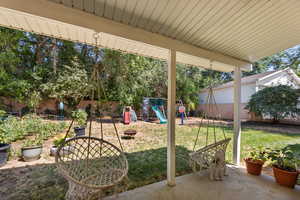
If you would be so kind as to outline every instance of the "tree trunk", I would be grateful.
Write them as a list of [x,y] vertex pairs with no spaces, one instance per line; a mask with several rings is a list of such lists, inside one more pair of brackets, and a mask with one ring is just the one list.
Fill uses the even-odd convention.
[[35,52],[36,64],[38,64],[38,65],[43,63],[43,57],[44,59],[43,51],[46,48],[45,45],[48,39],[48,37],[41,36],[37,36],[36,48]]
[[57,39],[53,38],[52,41],[52,47],[51,52],[53,61],[52,59],[52,65],[54,74],[58,73],[57,72],[57,56],[58,52],[57,49],[58,51],[57,46]]

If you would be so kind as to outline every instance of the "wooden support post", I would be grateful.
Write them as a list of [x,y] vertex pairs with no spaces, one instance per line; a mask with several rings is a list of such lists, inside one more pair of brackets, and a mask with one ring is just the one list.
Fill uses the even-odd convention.
[[241,130],[241,118],[240,120],[241,114],[241,71],[240,67],[235,67],[234,74],[234,129],[233,148],[233,160],[236,165],[239,165],[240,163],[240,150]]
[[168,64],[168,123],[167,154],[167,184],[170,186],[175,186],[175,173],[176,169],[175,164],[175,131],[176,109],[176,51],[172,50],[169,51]]

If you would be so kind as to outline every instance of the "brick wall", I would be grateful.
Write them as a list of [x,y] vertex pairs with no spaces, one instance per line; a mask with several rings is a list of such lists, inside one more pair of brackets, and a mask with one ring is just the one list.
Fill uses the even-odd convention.
[[[37,111],[39,112],[37,113],[44,113],[48,108],[48,110],[57,111],[58,109],[58,103],[60,102],[55,99],[46,99],[48,100],[43,100],[38,107]],[[12,99],[13,98],[4,97],[0,97],[2,101],[2,103],[9,107],[11,107],[11,112],[20,112],[23,107],[26,107],[26,105],[18,102]],[[104,105],[102,103],[102,105],[106,111],[106,112],[110,112],[114,113],[117,112],[119,103],[117,102],[109,102]],[[84,100],[80,102],[80,103],[77,107],[81,109],[85,109],[89,104],[95,104],[98,102],[89,100]],[[68,109],[66,105],[64,109]]]

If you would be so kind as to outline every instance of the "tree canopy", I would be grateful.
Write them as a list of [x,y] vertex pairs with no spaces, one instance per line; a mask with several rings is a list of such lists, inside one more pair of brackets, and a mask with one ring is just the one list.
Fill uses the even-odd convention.
[[[102,84],[102,91],[95,91],[97,100],[119,101],[122,105],[132,105],[138,109],[141,105],[143,97],[167,97],[167,67],[166,62],[150,58],[129,54],[107,49],[96,49],[89,45],[70,42],[25,32],[0,27],[0,96],[11,97],[20,102],[32,107],[38,95],[41,99],[54,98],[63,101],[73,108],[80,99],[91,99],[90,79],[93,66],[97,65],[101,68],[99,78]],[[183,100],[191,109],[195,108],[198,102],[198,92],[207,85],[206,76],[206,71],[197,67],[181,65],[177,65],[177,72],[178,98]],[[214,72],[220,76],[220,72]]]
[[[89,45],[71,42],[26,32],[19,31],[6,28],[0,28],[0,96],[11,97],[18,101],[32,106],[33,101],[38,95],[41,99],[54,98],[63,101],[72,107],[81,99],[91,99],[90,79],[93,66],[97,65],[100,69],[99,78],[102,84],[102,91],[94,91],[98,100],[118,101],[123,105],[131,105],[138,109],[141,105],[143,97],[167,97],[167,66],[165,61],[129,54],[107,49],[96,49]],[[220,84],[232,80],[232,73],[226,73],[202,69],[198,67],[177,64],[177,100],[181,99],[188,106],[188,110],[192,110],[196,108],[198,103],[198,93],[209,85],[209,77],[212,77],[214,84]],[[271,69],[277,69],[289,66],[299,73],[300,51],[300,47],[296,47],[291,49],[261,60],[254,64],[254,69],[252,72],[244,73],[244,76],[262,72]]]

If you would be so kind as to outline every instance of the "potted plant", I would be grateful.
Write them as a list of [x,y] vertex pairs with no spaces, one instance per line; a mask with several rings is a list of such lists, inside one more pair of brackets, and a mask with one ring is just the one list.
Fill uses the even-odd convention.
[[57,138],[53,141],[53,145],[50,149],[50,156],[55,156],[58,148],[60,145],[64,143],[64,138]]
[[[60,145],[61,146],[66,141],[70,139],[71,138],[66,138],[66,140],[64,140],[64,137],[60,137],[62,138],[57,138],[53,141],[53,145],[50,149],[50,156],[56,156],[57,151]],[[62,153],[66,155],[71,153],[74,148],[73,147],[68,145],[69,146],[64,146],[61,151]]]
[[77,125],[78,126],[74,127],[74,131],[76,136],[81,136],[85,135],[85,129],[87,118],[87,113],[83,110],[80,109],[72,112],[72,117],[76,123]]
[[274,176],[277,183],[284,186],[292,188],[294,188],[298,178],[299,172],[297,169],[297,164],[299,164],[299,159],[294,152],[290,150],[291,149],[287,147],[282,149],[277,150],[273,150],[268,153],[268,157],[271,159],[272,163]]
[[26,139],[24,143],[22,148],[21,149],[22,157],[24,161],[30,161],[37,160],[39,159],[42,152],[42,144],[43,140],[40,136],[36,136],[36,137],[28,139]]
[[249,154],[244,160],[246,164],[247,172],[250,174],[258,176],[260,175],[262,170],[262,166],[263,166],[267,158],[266,155],[266,150],[260,147],[260,148],[250,151]]
[[1,127],[0,128],[0,167],[1,167],[5,165],[7,161],[9,156],[10,146],[10,145],[5,138],[4,133]]

